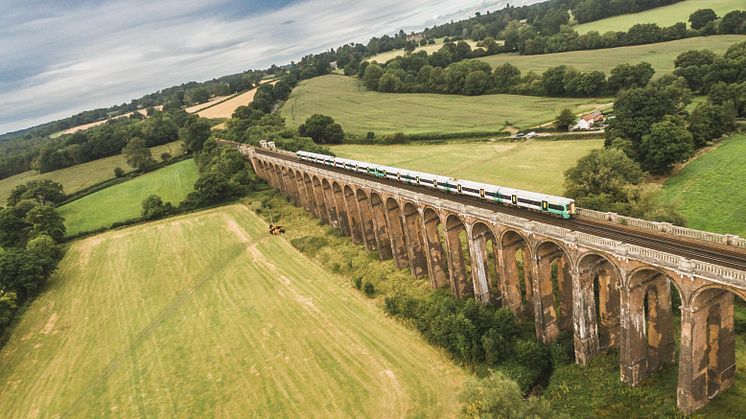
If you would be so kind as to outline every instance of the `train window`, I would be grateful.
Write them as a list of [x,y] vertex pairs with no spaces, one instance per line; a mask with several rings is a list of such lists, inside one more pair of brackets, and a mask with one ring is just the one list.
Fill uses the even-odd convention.
[[420,177],[418,176],[416,176],[416,183],[419,184],[420,182]]
[[542,210],[547,211],[548,209],[548,205],[547,201],[542,201],[541,206],[542,206]]
[[516,205],[518,203],[517,196],[512,194],[511,199],[512,204]]
[[401,180],[401,174],[399,173],[397,173],[397,179],[400,180]]
[[462,191],[462,186],[459,184],[458,183],[457,188],[458,192],[461,193]]
[[480,189],[480,197],[484,198],[485,196],[485,191],[484,189]]
[[433,180],[433,185],[436,189],[438,187],[438,183],[437,180]]

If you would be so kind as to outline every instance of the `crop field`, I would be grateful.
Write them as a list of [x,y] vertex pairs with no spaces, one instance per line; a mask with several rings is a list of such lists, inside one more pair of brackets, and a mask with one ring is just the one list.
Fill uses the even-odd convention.
[[709,8],[714,10],[721,17],[731,11],[741,9],[746,9],[743,0],[687,0],[682,2],[637,13],[621,15],[579,25],[572,28],[581,34],[591,31],[597,31],[602,34],[608,31],[626,31],[632,26],[639,23],[655,23],[661,26],[670,26],[678,22],[683,22],[689,26],[688,18],[690,14],[699,9]]
[[[256,88],[255,88],[235,96],[234,96],[229,99],[211,106],[207,105],[200,107],[200,111],[196,113],[199,116],[205,118],[230,118],[237,107],[247,105],[251,103],[256,92]],[[205,110],[204,107],[209,106]],[[275,82],[271,82],[273,85]]]
[[746,189],[744,185],[746,178],[746,134],[737,134],[724,141],[715,149],[703,154],[688,164],[676,175],[670,178],[663,186],[662,195],[665,200],[676,203],[680,211],[686,216],[690,227],[715,232],[746,236]]
[[455,417],[458,409],[457,399],[466,374],[420,338],[417,332],[394,321],[349,285],[349,279],[334,275],[297,252],[286,240],[266,234],[267,225],[244,206],[234,205],[110,232],[72,243],[48,288],[26,311],[0,354],[0,382],[4,384],[0,409],[6,417]]
[[142,209],[142,201],[148,196],[154,194],[158,195],[165,201],[177,206],[193,188],[194,184],[198,177],[198,171],[192,159],[182,161],[135,178],[126,182],[106,188],[59,207],[59,211],[64,218],[68,235],[108,226],[113,223],[139,217]]
[[636,64],[643,61],[650,63],[656,71],[655,77],[659,77],[665,74],[673,72],[675,59],[682,52],[698,49],[709,49],[718,54],[724,53],[730,46],[736,43],[746,41],[746,35],[718,35],[707,37],[698,37],[652,44],[615,48],[535,55],[500,54],[480,58],[480,60],[486,62],[495,67],[506,63],[510,63],[520,69],[524,74],[531,70],[541,74],[550,67],[561,65],[571,66],[581,71],[602,71],[609,75],[611,70],[618,65],[625,63]]
[[413,133],[450,133],[500,130],[508,119],[516,127],[528,128],[553,120],[563,108],[572,108],[576,113],[609,106],[611,99],[597,98],[593,99],[553,98],[510,95],[493,95],[471,96],[424,94],[396,94],[367,91],[358,82],[357,78],[335,75],[329,75],[302,81],[294,90],[290,97],[279,110],[290,126],[299,126],[310,116],[317,113],[332,116],[347,132],[364,135],[368,131],[383,134],[396,132]]
[[[28,171],[0,180],[0,206],[5,204],[12,190],[17,186],[33,180],[50,179],[62,184],[66,194],[70,194],[104,181],[114,178],[114,168],[119,167],[128,172],[132,170],[127,164],[124,156],[120,154],[46,173],[39,173],[35,171]],[[163,152],[167,152],[173,156],[181,155],[183,152],[180,140],[151,148],[152,155],[156,160],[160,160],[160,156]]]
[[456,142],[451,144],[433,145],[392,145],[388,146],[366,145],[343,145],[330,147],[337,156],[450,176],[551,194],[562,194],[564,190],[563,183],[565,170],[575,165],[576,161],[594,149],[602,147],[604,140],[567,140],[559,141],[529,140],[521,142],[492,142],[470,143]]

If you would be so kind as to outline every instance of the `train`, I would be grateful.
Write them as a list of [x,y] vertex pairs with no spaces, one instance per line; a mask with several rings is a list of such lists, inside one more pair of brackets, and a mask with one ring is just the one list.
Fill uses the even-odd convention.
[[494,185],[453,178],[444,176],[364,162],[304,151],[297,151],[296,155],[301,160],[369,175],[375,177],[433,189],[448,193],[462,195],[503,205],[518,207],[548,214],[566,219],[571,219],[576,211],[574,200],[569,198],[538,193]]

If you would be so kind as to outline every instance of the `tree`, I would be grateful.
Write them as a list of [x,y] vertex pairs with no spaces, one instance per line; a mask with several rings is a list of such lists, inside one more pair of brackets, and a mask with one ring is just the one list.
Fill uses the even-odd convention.
[[486,91],[490,88],[490,80],[489,76],[485,72],[477,70],[472,72],[468,74],[465,80],[464,94],[469,95],[480,95]]
[[520,70],[516,67],[509,63],[502,64],[504,65],[496,67],[493,74],[494,82],[497,91],[504,93],[510,91],[511,88],[520,82],[521,74]]
[[706,142],[717,138],[735,129],[735,124],[736,120],[735,109],[731,102],[723,106],[707,103],[702,103],[695,108],[690,117],[689,130],[692,134],[695,148],[699,148],[704,146]]
[[208,121],[203,118],[200,118],[189,124],[181,130],[180,136],[184,143],[184,145],[189,151],[200,153],[202,150],[204,142],[208,139],[211,133],[211,127]]
[[688,19],[693,29],[702,29],[708,23],[717,19],[717,14],[711,9],[699,9],[691,14]]
[[627,194],[630,186],[639,184],[643,179],[644,175],[639,165],[621,150],[612,148],[595,150],[578,160],[577,165],[565,171],[565,183],[566,195],[575,199],[579,206],[604,211],[616,210],[627,203]]
[[746,22],[746,11],[739,10],[735,10],[724,15],[720,22],[719,29],[720,34],[730,34],[745,33],[746,27],[744,27],[744,22]]
[[663,174],[669,171],[674,164],[685,161],[692,155],[694,148],[694,141],[691,133],[687,131],[684,125],[684,121],[678,116],[666,115],[661,122],[653,124],[650,134],[643,136],[642,143],[643,156],[642,157],[642,167],[654,174]]
[[61,202],[66,198],[61,184],[48,179],[42,180],[33,180],[23,185],[20,185],[13,189],[8,199],[8,205],[12,206],[25,199],[35,199],[40,202],[56,204]]
[[192,91],[192,102],[198,104],[203,103],[208,101],[210,96],[209,93],[206,88],[199,88]]
[[162,152],[164,153],[161,153],[160,157],[163,162],[167,162],[168,161],[172,158],[171,154],[167,152]]
[[542,85],[549,96],[562,96],[566,93],[565,88],[564,79],[568,68],[564,65],[554,67],[551,67],[544,72],[542,76]]
[[132,167],[143,171],[147,171],[151,169],[155,166],[155,162],[152,156],[151,150],[147,148],[145,140],[139,137],[135,137],[128,142],[126,146],[122,149],[122,153],[125,157],[128,164]]
[[124,170],[119,167],[115,167],[117,168],[114,168],[114,174],[116,178],[120,178],[124,176]]
[[377,64],[374,63],[367,66],[363,78],[363,83],[365,87],[369,90],[376,90],[378,87],[379,81],[384,74],[383,68]]
[[607,83],[607,87],[613,92],[634,87],[645,87],[655,73],[655,71],[649,63],[643,62],[633,66],[626,63],[621,64],[613,68]]
[[325,115],[315,114],[310,117],[304,123],[299,126],[298,131],[301,136],[310,137],[317,143],[325,143],[336,144],[341,143],[344,138],[344,133],[341,126],[333,120],[335,119]]
[[557,129],[564,131],[569,131],[570,127],[574,126],[576,119],[576,117],[573,112],[569,109],[565,107],[558,116],[556,121],[556,125]]
[[142,209],[141,214],[143,218],[148,219],[154,219],[159,218],[172,212],[174,208],[170,203],[164,203],[161,197],[157,195],[150,195],[143,200],[142,205]]
[[30,239],[41,235],[45,235],[49,236],[57,242],[61,241],[64,237],[66,230],[64,223],[64,219],[52,205],[40,204],[29,210],[24,220],[31,226],[31,230]]

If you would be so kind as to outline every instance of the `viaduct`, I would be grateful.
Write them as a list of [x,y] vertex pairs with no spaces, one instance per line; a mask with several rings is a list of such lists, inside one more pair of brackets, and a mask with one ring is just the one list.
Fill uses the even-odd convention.
[[[546,343],[554,341],[563,330],[573,334],[576,362],[584,366],[597,352],[618,347],[622,381],[635,387],[657,370],[678,360],[677,406],[684,412],[691,413],[734,384],[735,375],[734,295],[746,299],[746,240],[735,236],[719,235],[653,222],[579,209],[575,220],[563,220],[527,211],[380,179],[301,161],[288,152],[274,152],[241,144],[223,142],[237,147],[253,166],[256,173],[296,204],[386,259],[392,258],[400,268],[408,268],[414,276],[428,279],[432,287],[448,287],[456,298],[472,297],[481,302],[510,308],[518,318],[534,322],[537,338]],[[676,354],[673,308],[680,306],[680,348]]]

